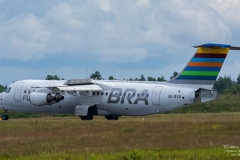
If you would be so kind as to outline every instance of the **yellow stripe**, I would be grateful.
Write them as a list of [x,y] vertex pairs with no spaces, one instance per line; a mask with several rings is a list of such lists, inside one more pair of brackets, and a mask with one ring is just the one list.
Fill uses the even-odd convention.
[[227,54],[229,50],[229,48],[222,48],[216,49],[202,48],[198,48],[197,53],[202,53],[202,54],[206,53],[210,54],[208,53],[215,54],[213,53],[220,54]]

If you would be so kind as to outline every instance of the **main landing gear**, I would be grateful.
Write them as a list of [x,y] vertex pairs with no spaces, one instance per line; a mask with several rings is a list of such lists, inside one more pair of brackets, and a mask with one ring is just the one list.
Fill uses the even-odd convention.
[[[86,116],[78,116],[83,120],[93,120],[93,116],[98,115],[99,115],[97,110],[96,106],[92,106],[88,108],[88,111]],[[120,116],[116,115],[108,115],[104,117],[108,120],[118,120]]]
[[83,120],[93,120],[93,114],[89,113],[85,116],[78,116]]
[[8,120],[9,118],[9,116],[5,113],[8,111],[5,111],[1,118],[3,119],[1,120]]
[[109,115],[104,117],[108,120],[118,120],[119,116],[115,115]]

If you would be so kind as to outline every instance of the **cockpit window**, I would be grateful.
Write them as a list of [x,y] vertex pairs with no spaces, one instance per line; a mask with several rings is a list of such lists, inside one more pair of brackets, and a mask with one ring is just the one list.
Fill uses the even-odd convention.
[[9,88],[6,88],[4,92],[7,93],[9,93],[11,91],[11,87],[7,87]]

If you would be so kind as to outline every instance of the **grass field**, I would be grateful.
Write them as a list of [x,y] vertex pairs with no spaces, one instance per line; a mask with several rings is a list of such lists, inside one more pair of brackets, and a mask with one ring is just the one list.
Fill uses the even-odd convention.
[[58,117],[11,119],[8,121],[0,121],[0,159],[53,159],[64,159],[68,160],[77,159],[121,159],[125,160],[146,159],[240,159],[238,156],[231,156],[231,154],[236,154],[237,148],[222,146],[228,144],[236,147],[240,146],[240,112],[232,112],[230,113],[209,113],[175,114],[165,114],[143,117],[122,117],[117,121],[108,121],[101,117],[95,117],[93,121],[82,121],[77,117],[66,117],[62,118]]

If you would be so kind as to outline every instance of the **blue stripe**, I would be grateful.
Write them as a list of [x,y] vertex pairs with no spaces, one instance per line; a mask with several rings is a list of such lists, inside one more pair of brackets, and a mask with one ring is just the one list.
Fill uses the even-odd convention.
[[216,80],[217,78],[217,76],[192,76],[184,75],[181,75],[175,79],[178,80]]
[[222,44],[209,43],[205,43],[205,44],[199,46],[210,48],[218,47],[223,48],[230,48],[231,46],[232,45]]
[[225,58],[194,58],[190,61],[193,62],[224,62]]
[[185,71],[220,71],[221,67],[201,67],[187,66],[185,69]]

